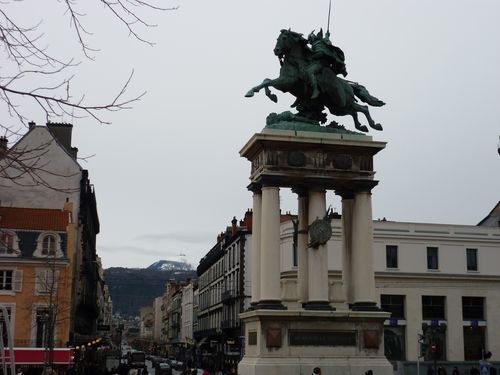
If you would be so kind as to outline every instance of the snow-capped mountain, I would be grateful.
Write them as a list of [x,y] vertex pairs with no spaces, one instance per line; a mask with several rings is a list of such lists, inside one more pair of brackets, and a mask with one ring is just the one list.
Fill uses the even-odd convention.
[[193,269],[192,265],[186,262],[180,261],[162,260],[158,260],[160,261],[155,262],[146,268],[149,269],[165,271],[192,271]]

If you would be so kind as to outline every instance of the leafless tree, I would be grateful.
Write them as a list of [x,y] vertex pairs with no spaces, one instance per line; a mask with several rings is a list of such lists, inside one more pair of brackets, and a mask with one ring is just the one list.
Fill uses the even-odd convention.
[[[17,0],[3,0],[0,4],[0,53],[2,62],[0,72],[0,103],[4,104],[5,114],[0,121],[0,134],[10,139],[18,137],[24,133],[29,121],[22,106],[27,100],[35,103],[45,115],[47,119],[68,115],[74,118],[89,117],[100,123],[110,122],[103,117],[103,113],[128,109],[145,94],[127,96],[127,90],[133,73],[125,80],[123,85],[105,103],[94,103],[83,95],[76,97],[72,94],[73,77],[68,70],[78,64],[79,58],[92,60],[97,50],[92,47],[88,40],[93,31],[86,26],[90,19],[84,12],[84,0],[59,0],[51,2],[59,6],[70,24],[69,29],[80,48],[73,58],[65,59],[58,56],[47,48],[41,21],[33,25],[26,25],[7,10],[9,5],[21,2]],[[151,12],[175,9],[159,5],[167,0],[97,0],[93,2],[101,6],[100,11],[108,13],[110,18],[122,25],[129,34],[141,43],[154,44],[143,35],[149,27],[156,26],[146,21]],[[20,126],[15,126],[6,122],[7,114]],[[45,85],[40,83],[47,77],[54,78],[49,81],[54,83]]]
[[59,260],[54,254],[46,258],[42,268],[37,269],[34,276],[35,291],[39,296],[37,302],[40,306],[34,312],[35,316],[34,323],[36,327],[37,336],[35,345],[42,345],[45,349],[45,362],[52,365],[55,347],[61,347],[65,344],[61,342],[56,342],[56,331],[58,325],[68,324],[68,316],[71,309],[71,301],[68,297],[64,295],[64,291],[68,289],[69,285],[69,280],[67,275],[63,275],[63,267],[59,264]]

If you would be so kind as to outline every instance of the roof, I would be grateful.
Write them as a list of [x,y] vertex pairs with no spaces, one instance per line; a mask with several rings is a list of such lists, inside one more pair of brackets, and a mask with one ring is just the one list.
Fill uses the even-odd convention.
[[0,228],[11,229],[51,230],[60,231],[65,231],[67,226],[70,221],[70,212],[61,210],[53,209],[30,208],[8,207],[0,207]]
[[500,200],[486,217],[477,224],[479,226],[499,226],[500,224]]

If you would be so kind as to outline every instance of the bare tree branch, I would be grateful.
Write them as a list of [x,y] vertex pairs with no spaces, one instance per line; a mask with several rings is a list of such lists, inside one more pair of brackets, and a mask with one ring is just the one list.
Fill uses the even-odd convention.
[[[133,73],[127,79],[116,96],[103,103],[89,103],[83,95],[78,99],[71,95],[72,75],[64,77],[65,72],[71,67],[78,65],[73,57],[67,61],[49,53],[42,27],[42,20],[32,26],[24,26],[15,19],[2,7],[0,13],[0,47],[0,60],[2,55],[6,63],[0,67],[0,100],[5,106],[5,110],[10,117],[24,126],[13,128],[11,124],[0,121],[0,132],[9,138],[18,136],[24,132],[29,121],[23,109],[27,99],[37,104],[47,119],[60,117],[67,114],[77,118],[89,117],[102,124],[110,123],[101,113],[130,109],[133,103],[141,99],[145,92],[138,95],[126,96]],[[177,7],[166,8],[156,5],[153,0],[97,0],[104,10],[110,14],[110,18],[125,27],[129,34],[139,41],[151,45],[155,44],[143,36],[144,31],[157,25],[148,22],[143,14],[144,11],[158,12],[177,9]],[[63,7],[63,13],[69,18],[69,27],[73,30],[76,41],[84,58],[93,60],[93,54],[98,51],[89,45],[88,38],[93,33],[84,23],[88,16],[82,9],[83,0],[57,0]],[[56,83],[52,85],[44,85],[36,78],[41,76],[55,79]],[[3,4],[12,3],[16,0],[4,0]],[[10,69],[12,74],[4,74]],[[34,83],[35,87],[29,88]]]

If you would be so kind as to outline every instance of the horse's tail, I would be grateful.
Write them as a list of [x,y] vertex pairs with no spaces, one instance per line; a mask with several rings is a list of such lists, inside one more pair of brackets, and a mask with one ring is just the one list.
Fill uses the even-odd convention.
[[353,89],[355,96],[365,103],[366,103],[372,106],[381,106],[385,105],[385,103],[379,99],[371,95],[365,87],[357,83],[353,82],[349,82],[351,86]]

